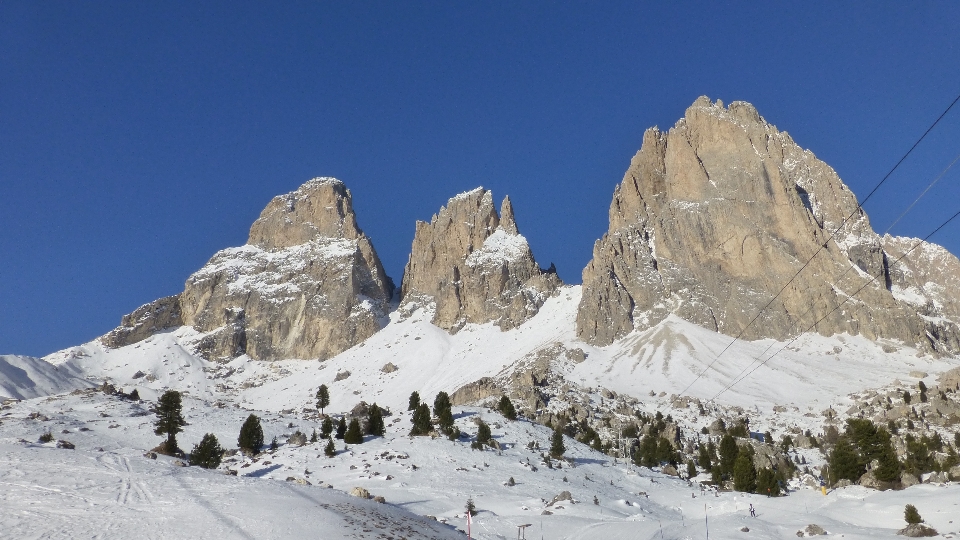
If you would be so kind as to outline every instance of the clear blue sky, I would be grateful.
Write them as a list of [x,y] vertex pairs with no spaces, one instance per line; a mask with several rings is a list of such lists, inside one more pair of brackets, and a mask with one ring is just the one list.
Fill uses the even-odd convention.
[[[279,2],[159,2],[18,2],[0,2],[0,353],[40,355],[92,339],[116,327],[122,315],[153,299],[181,291],[184,280],[219,249],[244,244],[249,227],[269,200],[316,176],[337,176],[352,190],[360,225],[372,239],[390,275],[399,283],[417,220],[427,220],[451,195],[481,185],[512,197],[520,226],[543,267],[555,262],[564,281],[578,283],[594,242],[606,229],[609,200],[648,126],[671,127],[697,96],[754,102],[762,115],[834,167],[861,199],[960,91],[960,2],[608,2],[559,4],[554,2]],[[960,152],[960,106],[865,208],[881,232],[913,197]],[[960,166],[893,232],[921,236],[960,207]],[[952,225],[935,239],[960,254],[960,225]]]

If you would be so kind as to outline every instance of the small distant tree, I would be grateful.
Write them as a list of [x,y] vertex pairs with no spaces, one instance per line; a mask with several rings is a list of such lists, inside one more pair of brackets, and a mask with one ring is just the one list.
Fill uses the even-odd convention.
[[220,446],[215,434],[207,433],[198,444],[193,447],[189,457],[189,464],[192,466],[198,466],[209,469],[215,469],[220,466],[224,449]]
[[434,416],[439,417],[441,412],[444,410],[448,410],[452,408],[451,403],[449,399],[449,395],[445,392],[442,391],[437,394],[434,401],[433,412]]
[[725,434],[722,438],[719,446],[720,460],[720,464],[721,473],[725,476],[731,476],[734,471],[734,466],[739,455],[739,448],[733,436],[729,434]]
[[408,406],[408,411],[415,411],[420,404],[420,396],[417,391],[413,391],[409,397]]
[[706,470],[710,470],[712,466],[710,454],[708,450],[707,445],[701,444],[698,452],[697,463],[702,469]]
[[492,437],[491,431],[489,425],[481,421],[478,426],[476,441],[479,445],[484,445],[488,443]]
[[238,447],[243,450],[253,453],[259,452],[264,443],[264,436],[260,420],[256,415],[250,414],[242,426],[240,432],[238,439]]
[[757,485],[757,474],[754,466],[753,459],[749,452],[745,451],[740,451],[734,466],[733,478],[734,480],[734,489],[743,492],[755,492]]
[[156,413],[158,417],[155,423],[155,435],[167,435],[164,447],[165,453],[173,455],[179,451],[176,439],[176,434],[182,432],[187,423],[182,415],[182,407],[181,396],[179,392],[174,390],[168,390],[160,397],[156,409]]
[[345,417],[341,417],[338,422],[335,435],[336,439],[344,439],[347,430],[347,426],[346,422]]
[[363,436],[358,419],[352,418],[350,422],[343,439],[346,444],[363,444]]
[[903,396],[904,403],[908,405],[911,403],[911,395],[909,391],[904,391]]
[[326,446],[324,448],[324,452],[327,457],[334,457],[336,454],[335,446],[332,439],[328,439]]
[[697,476],[697,470],[693,460],[687,460],[687,479],[691,479]]
[[314,428],[311,435],[310,440],[311,443],[315,443],[318,442],[318,435],[316,429],[317,428]]
[[367,422],[367,434],[382,437],[385,433],[385,426],[381,410],[375,402],[369,407]]
[[516,420],[517,416],[516,411],[510,399],[505,395],[501,397],[501,398],[498,404],[498,409],[501,414],[506,418],[510,420]]
[[773,437],[770,431],[766,431],[765,433],[764,431],[764,443],[772,445],[774,441]]
[[467,501],[465,506],[465,510],[468,514],[472,516],[476,516],[477,514],[476,508],[471,496]]
[[905,507],[904,520],[909,524],[918,524],[923,523],[923,520],[915,506],[908,503]]
[[562,457],[566,449],[565,448],[563,438],[563,432],[558,423],[558,424],[552,435],[550,453],[553,458],[558,459]]
[[432,430],[429,405],[421,403],[414,412],[412,420],[413,424],[410,435],[417,436],[429,434]]
[[333,431],[333,425],[332,420],[328,417],[326,417],[321,424],[321,429],[320,433],[321,437],[325,439],[330,437],[330,436]]
[[322,384],[318,389],[316,395],[317,404],[317,408],[321,410],[321,414],[323,414],[323,410],[330,405],[330,400],[329,391],[327,386]]
[[781,492],[779,483],[775,472],[769,468],[763,468],[757,473],[756,486],[756,492],[762,495],[775,496],[779,496]]
[[832,483],[835,483],[842,479],[845,479],[853,482],[857,481],[864,472],[864,468],[855,449],[846,436],[841,436],[828,458],[829,470],[829,476]]

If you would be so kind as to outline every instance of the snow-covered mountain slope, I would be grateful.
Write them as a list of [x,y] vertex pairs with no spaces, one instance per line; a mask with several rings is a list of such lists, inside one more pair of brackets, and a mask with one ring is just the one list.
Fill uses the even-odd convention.
[[[508,422],[498,414],[475,408],[456,409],[456,423],[466,434],[475,435],[478,416],[490,424],[501,450],[470,450],[469,441],[406,437],[411,422],[406,411],[387,418],[387,434],[347,448],[338,440],[336,457],[324,457],[319,443],[298,446],[281,442],[295,429],[310,434],[318,423],[287,414],[262,413],[266,438],[281,437],[279,449],[254,458],[231,456],[220,468],[238,471],[238,477],[196,468],[176,468],[172,458],[149,459],[141,454],[159,441],[145,406],[93,391],[22,402],[5,411],[0,440],[0,485],[0,519],[4,533],[20,538],[99,536],[111,538],[142,537],[288,538],[306,536],[328,538],[449,538],[465,526],[464,504],[471,497],[479,511],[471,526],[474,539],[513,538],[519,525],[530,524],[528,538],[659,538],[699,538],[704,537],[708,525],[711,538],[743,538],[742,526],[757,538],[789,538],[812,522],[844,538],[894,538],[906,503],[915,504],[930,525],[945,533],[960,530],[956,522],[960,485],[922,485],[903,492],[878,492],[855,486],[832,491],[825,497],[816,489],[801,489],[782,499],[732,492],[717,492],[606,456],[568,439],[568,461],[547,467],[540,454],[549,443],[551,430],[523,420]],[[248,411],[187,398],[183,410],[189,424],[179,438],[187,449],[210,431],[229,447]],[[76,445],[75,450],[57,449],[55,443],[33,443],[45,429]],[[357,486],[386,499],[384,505],[344,495]],[[747,517],[750,503],[757,508],[757,518]],[[572,500],[554,500],[566,490]]]
[[0,355],[0,399],[4,398],[25,399],[72,391],[76,389],[89,387],[93,384],[82,379],[82,371],[73,365],[61,366],[55,366],[42,359],[32,357],[16,355]]

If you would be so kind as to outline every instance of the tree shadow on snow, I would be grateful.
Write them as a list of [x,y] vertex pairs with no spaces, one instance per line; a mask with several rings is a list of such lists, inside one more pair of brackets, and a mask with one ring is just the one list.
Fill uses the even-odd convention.
[[256,478],[264,476],[283,467],[279,464],[276,464],[269,467],[251,472],[244,475],[243,476]]

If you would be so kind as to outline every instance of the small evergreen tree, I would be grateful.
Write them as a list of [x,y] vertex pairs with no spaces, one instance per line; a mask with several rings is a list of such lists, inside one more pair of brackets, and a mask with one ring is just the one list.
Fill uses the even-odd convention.
[[343,439],[346,444],[363,444],[363,436],[358,419],[352,418],[350,422]]
[[314,428],[311,435],[310,440],[311,443],[315,443],[318,442],[318,435],[316,429],[317,428]]
[[775,496],[780,496],[780,485],[775,472],[769,468],[762,468],[757,475],[756,484],[756,492],[762,495]]
[[345,419],[345,417],[341,417],[338,422],[335,435],[336,439],[344,439],[347,429],[347,425]]
[[432,427],[429,406],[425,403],[421,403],[414,412],[412,420],[413,424],[410,434],[414,436],[427,435],[432,431]]
[[488,443],[492,437],[491,431],[489,426],[485,423],[481,421],[478,426],[478,429],[476,438],[476,442],[484,445]]
[[755,492],[757,485],[757,474],[754,465],[752,455],[747,451],[740,451],[736,460],[733,473],[734,485],[734,490],[745,492]]
[[375,402],[369,409],[367,421],[367,434],[382,437],[385,433],[385,426],[381,410]]
[[734,471],[734,466],[739,455],[739,448],[733,436],[729,434],[725,434],[722,438],[719,446],[720,458],[720,465],[721,473],[725,476],[731,476]]
[[915,506],[908,503],[905,507],[904,520],[909,524],[918,524],[923,523],[923,520]]
[[558,424],[552,435],[550,453],[553,458],[558,459],[562,457],[566,449],[565,448],[563,438],[563,432],[558,422]]
[[517,416],[516,411],[510,399],[505,395],[501,397],[501,398],[498,404],[498,409],[501,414],[506,418],[510,420],[516,420]]
[[334,457],[336,454],[335,446],[332,439],[328,439],[328,441],[324,449],[324,452],[327,457]]
[[697,463],[702,469],[706,470],[710,470],[712,466],[711,459],[709,452],[706,445],[701,444],[699,448],[698,454]]
[[258,453],[264,442],[264,436],[260,420],[256,415],[250,414],[242,426],[240,432],[238,439],[238,446],[241,450],[245,450],[252,453]]
[[329,391],[327,386],[322,384],[318,389],[316,395],[317,404],[317,408],[321,410],[321,414],[323,414],[323,409],[328,406],[329,406],[330,402]]
[[697,470],[693,460],[687,460],[687,479],[691,479],[697,476]]
[[829,476],[831,483],[835,483],[842,479],[848,480],[852,482],[856,482],[864,472],[864,468],[854,447],[850,444],[849,439],[845,436],[841,436],[828,458],[829,470]]
[[410,394],[408,405],[408,411],[415,411],[420,404],[420,397],[418,392],[415,391]]
[[476,516],[477,514],[476,508],[471,496],[469,497],[466,503],[465,508],[466,512],[471,516]]
[[329,417],[325,417],[322,423],[321,422],[321,427],[320,436],[325,439],[330,437],[330,436],[333,431],[333,425],[332,421]]
[[176,434],[182,432],[187,423],[182,415],[182,407],[181,396],[179,392],[174,390],[167,390],[160,398],[156,408],[157,420],[154,422],[156,435],[166,435],[167,438],[164,445],[164,449],[166,453],[171,455],[176,454],[179,450],[176,439]]
[[189,464],[192,466],[198,466],[209,469],[216,469],[220,465],[224,451],[214,434],[207,433],[198,444],[193,447],[189,457]]
[[448,394],[442,391],[437,394],[434,401],[433,412],[434,416],[439,417],[442,411],[452,409]]
[[277,450],[279,446],[279,444],[276,436],[274,436],[271,441],[270,446],[270,450],[273,451]]

